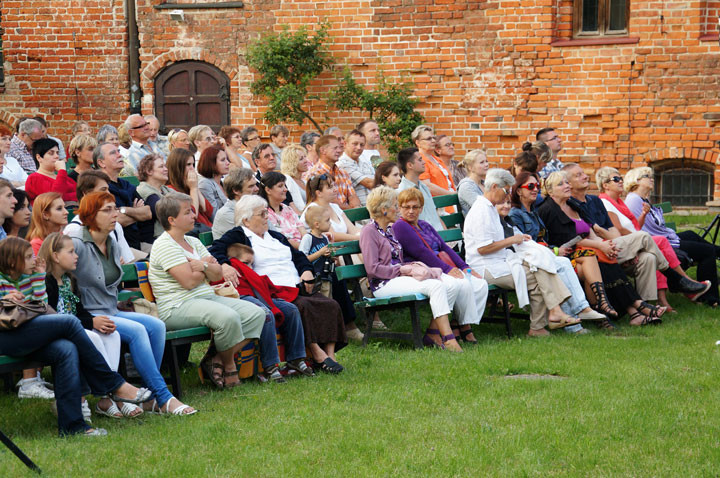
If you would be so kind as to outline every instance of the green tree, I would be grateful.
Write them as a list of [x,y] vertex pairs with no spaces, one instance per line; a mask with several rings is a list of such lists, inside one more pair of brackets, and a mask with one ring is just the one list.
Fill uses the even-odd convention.
[[390,154],[396,154],[399,150],[412,145],[410,135],[415,128],[424,122],[423,115],[414,110],[419,101],[412,97],[414,84],[407,82],[396,83],[389,81],[382,72],[378,75],[376,88],[369,91],[356,83],[349,68],[345,68],[338,86],[330,93],[330,104],[342,111],[360,109],[368,113],[368,117],[377,121],[384,142]]
[[307,100],[316,96],[308,96],[308,87],[311,81],[331,66],[331,57],[325,45],[328,38],[329,23],[324,21],[312,37],[304,26],[292,34],[285,25],[282,32],[269,34],[251,43],[248,48],[247,57],[249,65],[259,73],[259,77],[250,84],[251,93],[267,98],[268,102],[265,118],[274,125],[288,120],[301,124],[307,118],[322,134],[322,128],[310,115],[304,106]]

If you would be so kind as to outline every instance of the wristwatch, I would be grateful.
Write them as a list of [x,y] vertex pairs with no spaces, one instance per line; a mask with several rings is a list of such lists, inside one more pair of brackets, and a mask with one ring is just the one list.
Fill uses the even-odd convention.
[[119,212],[122,214],[126,214],[126,209],[127,208],[123,207],[119,209]]

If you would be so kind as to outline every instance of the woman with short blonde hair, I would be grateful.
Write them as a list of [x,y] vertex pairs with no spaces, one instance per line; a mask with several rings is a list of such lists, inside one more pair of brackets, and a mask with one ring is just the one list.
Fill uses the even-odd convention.
[[303,147],[297,144],[290,144],[284,148],[281,154],[281,171],[286,177],[286,186],[292,199],[291,205],[297,214],[301,214],[304,209],[307,202],[306,191],[306,184],[302,177],[309,169],[311,165],[308,159],[307,150]]
[[489,168],[489,164],[486,153],[480,149],[477,149],[467,152],[463,160],[463,164],[468,175],[460,181],[457,187],[458,197],[463,215],[466,215],[478,197],[484,194],[484,183],[485,177]]

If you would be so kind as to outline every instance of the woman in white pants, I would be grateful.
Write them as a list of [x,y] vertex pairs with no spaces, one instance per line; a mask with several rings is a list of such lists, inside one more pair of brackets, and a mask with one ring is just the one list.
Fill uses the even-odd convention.
[[376,297],[384,297],[417,293],[421,293],[429,297],[433,317],[423,339],[424,344],[459,352],[463,351],[453,334],[447,317],[460,291],[456,281],[443,279],[441,269],[430,268],[419,262],[404,264],[402,246],[395,240],[390,225],[395,222],[398,212],[396,191],[386,186],[380,186],[371,191],[367,199],[367,205],[372,221],[363,227],[360,236],[360,248],[363,256],[370,287]]
[[451,284],[460,289],[454,307],[454,317],[451,323],[452,328],[459,331],[458,336],[467,343],[477,344],[470,324],[478,324],[485,308],[488,295],[488,283],[448,246],[428,222],[420,220],[419,216],[424,207],[424,199],[421,192],[415,188],[408,188],[398,193],[398,200],[401,217],[392,226],[393,236],[401,244],[405,261],[419,261],[430,267],[439,268],[443,271],[442,278],[443,282]]

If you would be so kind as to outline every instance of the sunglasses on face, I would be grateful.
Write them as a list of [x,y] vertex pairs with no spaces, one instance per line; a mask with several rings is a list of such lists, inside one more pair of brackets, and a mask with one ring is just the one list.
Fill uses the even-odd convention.
[[616,183],[623,182],[623,178],[619,176],[614,176],[609,180]]
[[144,128],[144,127],[149,126],[149,122],[148,124],[147,122],[143,124],[129,128],[132,129],[132,130]]
[[530,191],[539,190],[539,185],[536,183],[528,183],[521,186],[519,187],[526,189]]

